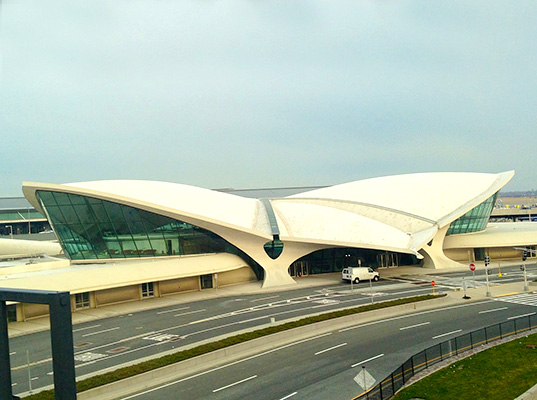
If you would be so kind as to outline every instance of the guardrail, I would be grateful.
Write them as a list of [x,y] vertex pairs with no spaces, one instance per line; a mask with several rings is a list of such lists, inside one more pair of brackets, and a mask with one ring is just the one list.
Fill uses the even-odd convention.
[[411,378],[419,372],[442,361],[474,348],[491,342],[500,339],[526,331],[530,331],[537,326],[537,314],[534,313],[529,315],[516,318],[464,334],[432,346],[412,356],[386,378],[370,389],[352,400],[382,400],[389,399]]

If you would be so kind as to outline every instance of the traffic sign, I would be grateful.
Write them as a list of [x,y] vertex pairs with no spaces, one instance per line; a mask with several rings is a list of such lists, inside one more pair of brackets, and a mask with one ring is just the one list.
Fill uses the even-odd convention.
[[470,266],[469,266],[471,271],[475,271],[476,268],[474,264],[472,263],[471,262]]
[[435,286],[435,282],[434,279],[431,283],[433,287]]

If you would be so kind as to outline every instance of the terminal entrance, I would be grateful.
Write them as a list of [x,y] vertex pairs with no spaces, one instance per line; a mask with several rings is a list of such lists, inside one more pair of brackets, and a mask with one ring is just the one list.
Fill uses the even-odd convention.
[[289,269],[289,273],[291,277],[300,277],[309,275],[309,263],[306,261],[297,261],[292,264]]
[[290,265],[289,270],[290,276],[296,277],[328,273],[341,272],[343,268],[356,266],[369,267],[374,269],[383,268],[390,268],[408,265],[419,265],[419,260],[412,254],[390,252],[380,250],[357,248],[331,248],[313,252],[301,258]]
[[398,267],[399,263],[400,255],[396,253],[387,252],[385,253],[378,254],[377,259],[377,263],[378,267],[383,267],[387,268],[392,267]]

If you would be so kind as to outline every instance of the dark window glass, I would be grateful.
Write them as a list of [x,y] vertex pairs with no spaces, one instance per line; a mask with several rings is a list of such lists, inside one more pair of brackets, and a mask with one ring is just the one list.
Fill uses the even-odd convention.
[[[51,225],[57,233],[66,254],[73,260],[148,257],[224,252],[238,255],[250,265],[260,280],[263,276],[263,269],[246,254],[215,234],[190,224],[157,214],[112,202],[89,197],[54,192],[38,191],[37,196],[50,218]],[[276,244],[273,251],[281,251]]]
[[54,197],[57,205],[60,206],[70,205],[71,204],[68,194],[59,192],[54,192]]
[[491,214],[493,207],[496,202],[497,193],[492,196],[456,220],[452,222],[448,230],[447,235],[467,233],[481,231],[485,229]]
[[82,196],[70,194],[68,196],[70,201],[72,205],[86,205],[86,202],[84,197]]
[[46,210],[52,221],[52,222],[57,223],[66,223],[66,220],[59,206],[50,206],[45,208],[47,209]]

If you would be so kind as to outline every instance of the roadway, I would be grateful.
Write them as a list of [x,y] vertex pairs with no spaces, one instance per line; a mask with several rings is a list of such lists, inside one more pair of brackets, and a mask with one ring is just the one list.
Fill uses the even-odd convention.
[[[272,350],[224,365],[127,397],[122,400],[132,399],[155,400],[165,398],[198,399],[246,399],[267,400],[290,399],[320,399],[348,400],[363,392],[363,386],[353,380],[363,368],[377,382],[387,376],[412,355],[430,346],[454,337],[493,324],[536,313],[537,294],[529,294],[515,299],[506,297],[505,301],[492,299],[442,308],[353,326],[292,343]],[[519,304],[522,300],[534,305]]]
[[[127,314],[117,317],[98,320],[76,325],[73,329],[77,377],[86,376],[160,354],[247,330],[256,329],[270,324],[272,319],[279,321],[367,303],[431,292],[430,277],[419,276],[408,276],[401,280],[381,280],[370,287],[367,282],[354,286],[352,292],[349,284],[340,283],[336,278],[334,284],[321,287],[309,287],[301,289],[209,299]],[[11,338],[10,347],[14,394],[26,393],[30,388],[34,390],[52,385],[52,369],[50,357],[49,331]],[[462,278],[468,278],[469,272],[434,274],[438,290],[448,290],[462,285]],[[522,271],[515,267],[503,268],[504,273],[502,279],[494,275],[489,276],[492,285],[497,281],[506,282],[522,280]],[[484,275],[476,274],[476,286],[484,285]],[[534,265],[528,267],[529,277],[537,276],[537,270]],[[465,279],[468,286],[473,285],[473,280]]]

